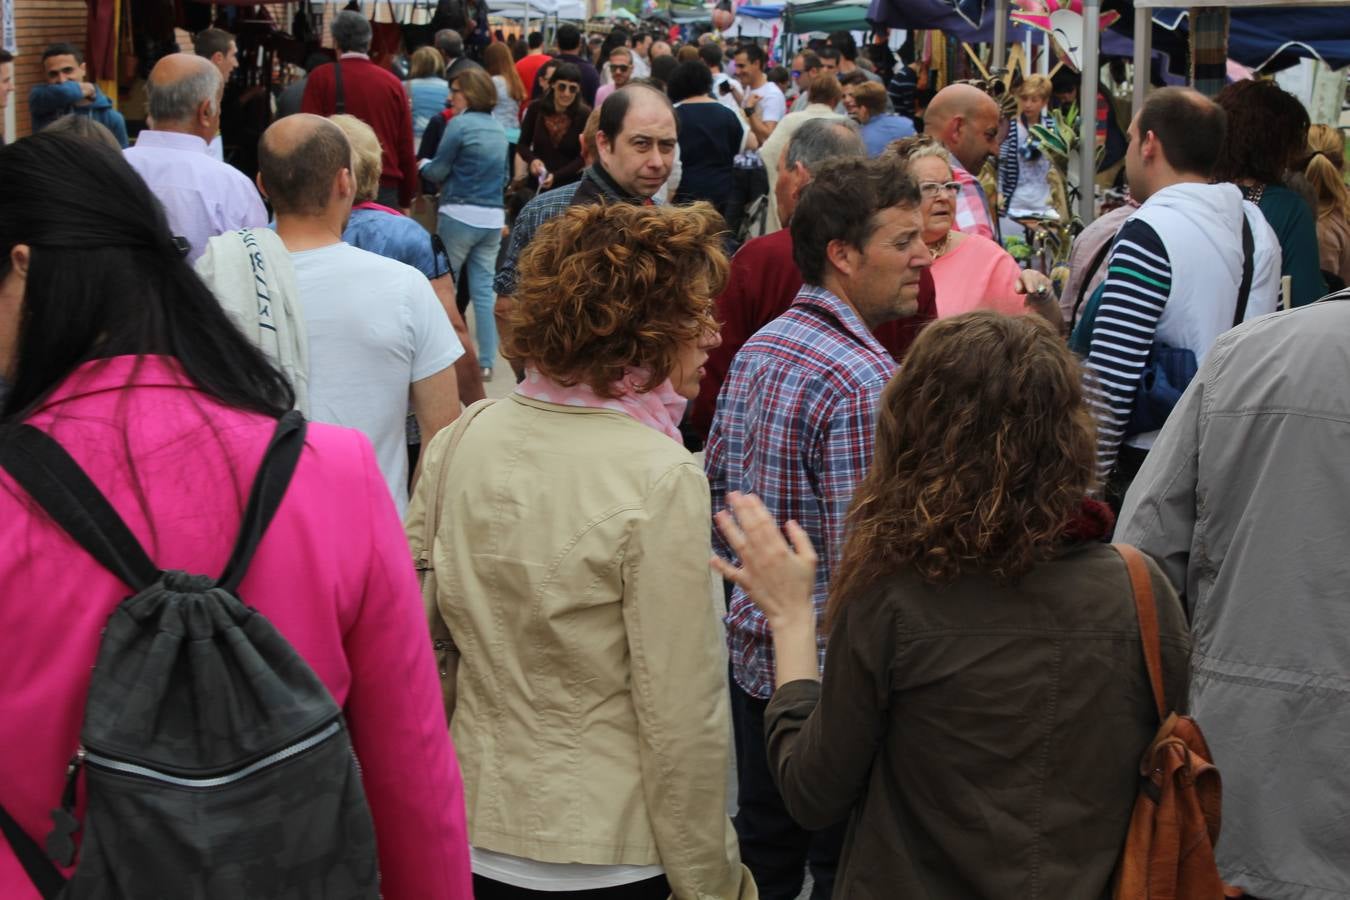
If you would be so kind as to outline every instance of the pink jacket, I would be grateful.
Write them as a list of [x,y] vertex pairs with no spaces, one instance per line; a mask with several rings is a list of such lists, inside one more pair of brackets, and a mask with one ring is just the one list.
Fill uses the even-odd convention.
[[962,242],[950,251],[934,260],[930,270],[935,283],[938,318],[944,318],[979,309],[990,309],[1009,315],[1026,313],[1025,297],[1015,292],[1021,270],[1016,261],[998,243],[976,234],[967,234]]
[[[384,898],[472,898],[462,780],[447,728],[416,576],[396,510],[366,438],[352,430],[311,423],[302,462],[240,588],[240,596],[269,619],[316,671],[346,714],[375,820]],[[218,576],[228,558],[251,482],[275,423],[269,419],[223,406],[193,387],[174,360],[164,357],[118,357],[81,366],[28,421],[56,437],[105,493],[158,566]],[[66,762],[77,747],[88,686],[103,624],[128,590],[36,509],[8,475],[0,471],[0,766],[0,802],[40,844],[50,828],[49,811],[59,804]],[[5,842],[0,839],[0,898],[37,900],[38,896]],[[136,460],[134,479],[125,462]]]

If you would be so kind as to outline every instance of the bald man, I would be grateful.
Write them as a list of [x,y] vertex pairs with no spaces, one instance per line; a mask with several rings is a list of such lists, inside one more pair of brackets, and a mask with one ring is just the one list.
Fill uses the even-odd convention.
[[409,265],[351,246],[342,240],[356,194],[351,147],[343,131],[327,119],[311,114],[296,114],[274,122],[260,140],[258,184],[275,209],[277,234],[290,254],[309,344],[309,396],[311,419],[358,429],[369,438],[387,485],[401,515],[407,506],[410,478],[404,419],[410,401],[425,445],[460,413],[454,364],[465,351],[425,274]]
[[990,203],[977,177],[987,159],[997,154],[1000,114],[998,104],[988,94],[968,84],[953,84],[941,90],[928,105],[924,117],[925,134],[932,136],[944,145],[952,156],[954,178],[962,187],[956,203],[956,226],[959,231],[995,239],[995,229]]
[[208,60],[191,54],[177,53],[163,57],[154,67],[147,82],[149,129],[141,131],[134,146],[124,151],[127,161],[142,177],[164,207],[172,232],[187,241],[189,261],[195,261],[204,251],[209,237],[243,228],[265,226],[269,219],[256,187],[243,173],[211,156],[207,145],[218,132],[223,81],[218,68]]

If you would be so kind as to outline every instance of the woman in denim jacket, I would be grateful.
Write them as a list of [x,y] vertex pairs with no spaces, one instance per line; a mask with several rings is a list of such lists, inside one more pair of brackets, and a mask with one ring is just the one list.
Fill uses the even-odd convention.
[[474,310],[476,339],[485,382],[491,378],[498,342],[494,312],[495,298],[492,283],[505,220],[503,197],[506,180],[507,138],[503,127],[491,114],[497,102],[497,92],[489,76],[479,68],[460,71],[451,84],[451,100],[456,113],[447,125],[434,157],[423,169],[424,178],[440,185],[438,232],[445,246],[452,270],[458,274],[463,266],[468,265],[469,291]]

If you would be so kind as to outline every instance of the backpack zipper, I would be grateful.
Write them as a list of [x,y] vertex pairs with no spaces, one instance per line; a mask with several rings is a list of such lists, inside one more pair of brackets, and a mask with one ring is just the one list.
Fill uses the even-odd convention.
[[83,762],[91,766],[127,775],[136,776],[184,788],[203,789],[218,788],[246,778],[266,768],[282,762],[306,751],[336,735],[341,727],[339,721],[333,721],[328,726],[296,743],[275,752],[237,771],[219,776],[204,778],[187,778],[170,774],[143,766],[112,759],[84,749]]

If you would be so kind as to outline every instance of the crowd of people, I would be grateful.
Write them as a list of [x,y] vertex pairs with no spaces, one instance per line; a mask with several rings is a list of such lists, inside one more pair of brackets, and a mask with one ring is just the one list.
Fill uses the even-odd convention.
[[[1010,118],[980,85],[953,83],[921,101],[908,65],[883,67],[846,32],[799,53],[779,72],[759,43],[678,45],[621,29],[594,43],[573,25],[470,55],[456,30],[413,52],[407,81],[370,59],[371,22],[345,10],[330,22],[337,60],[314,66],[258,144],[256,181],[224,161],[219,146],[222,88],[237,64],[234,39],[214,28],[149,71],[147,124],[133,139],[70,43],[48,47],[30,102],[34,134],[0,150],[0,715],[13,739],[0,746],[0,894],[51,898],[60,885],[152,885],[159,896],[739,898],[962,898],[1109,898],[1163,704],[1198,720],[1223,779],[1217,873],[1252,900],[1350,896],[1345,765],[1350,662],[1343,457],[1350,419],[1350,205],[1342,138],[1271,81],[1237,81],[1212,99],[1186,88],[1155,89],[1124,130],[1129,203],[1084,231],[1065,291],[1003,249],[1003,223],[1048,214],[1047,162],[1034,148],[1055,84],[1030,76]],[[1150,682],[1135,583],[1112,538],[1144,550],[1160,642],[1161,685]],[[300,712],[304,684],[326,700],[329,719],[266,747],[258,736]],[[204,735],[253,748],[229,767]],[[0,106],[8,102],[14,60],[0,53]],[[515,377],[512,392],[489,401],[484,383]],[[162,854],[155,867],[135,866],[136,846]]]

